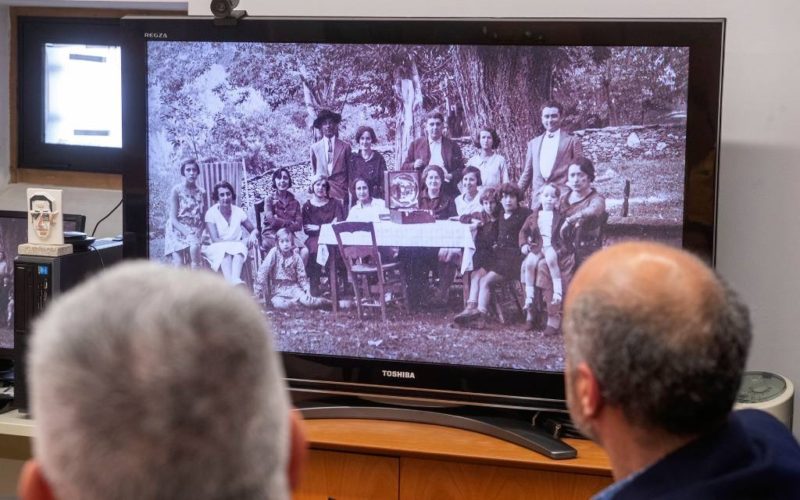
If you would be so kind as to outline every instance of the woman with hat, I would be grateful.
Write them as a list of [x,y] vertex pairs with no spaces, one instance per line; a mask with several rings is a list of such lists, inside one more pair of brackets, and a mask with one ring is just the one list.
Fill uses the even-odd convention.
[[326,109],[322,109],[314,121],[313,126],[321,131],[323,137],[311,146],[311,162],[313,175],[326,177],[330,186],[330,197],[343,201],[347,200],[348,186],[348,167],[350,163],[351,145],[337,138],[338,125],[341,121],[341,115]]

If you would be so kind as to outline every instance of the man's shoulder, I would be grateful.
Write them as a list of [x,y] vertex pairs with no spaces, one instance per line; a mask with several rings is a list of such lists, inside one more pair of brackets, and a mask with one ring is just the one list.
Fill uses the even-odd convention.
[[[772,416],[760,411],[746,410],[733,412],[724,426],[703,436],[665,457],[642,472],[616,494],[614,498],[679,498],[683,499],[718,498],[793,498],[800,489],[800,446],[786,427]],[[669,478],[682,477],[682,482],[676,483]]]

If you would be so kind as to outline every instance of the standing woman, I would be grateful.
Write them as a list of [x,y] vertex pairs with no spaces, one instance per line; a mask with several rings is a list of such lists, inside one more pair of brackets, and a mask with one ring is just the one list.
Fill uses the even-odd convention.
[[479,148],[479,152],[468,160],[466,165],[476,167],[480,170],[482,182],[484,187],[495,187],[501,184],[509,182],[509,175],[505,158],[495,151],[500,145],[501,141],[494,128],[484,126],[480,129],[474,141],[474,145]]
[[[368,185],[371,195],[376,198],[384,199],[384,176],[387,169],[384,157],[379,152],[372,150],[373,146],[378,142],[373,128],[368,126],[360,126],[357,131],[355,137],[359,149],[359,153],[350,157],[349,174],[349,179],[354,180],[359,178],[365,180]],[[350,195],[350,205],[352,206],[358,198],[355,192],[351,190]],[[355,185],[355,181],[351,184]]]
[[302,214],[303,228],[308,237],[305,243],[309,253],[306,270],[311,284],[311,293],[314,297],[319,295],[319,286],[321,269],[316,260],[321,225],[344,220],[344,212],[342,203],[337,199],[330,196],[331,186],[326,176],[318,175],[313,178],[310,188],[311,197],[302,207]]
[[243,227],[249,231],[248,245],[257,244],[257,230],[249,220],[245,211],[235,205],[236,195],[230,183],[226,181],[221,181],[214,186],[211,199],[216,203],[210,207],[205,216],[206,227],[211,237],[211,244],[205,247],[202,252],[213,271],[221,271],[226,281],[234,285],[243,283],[241,279],[242,268],[247,255],[247,247],[243,241]]
[[183,181],[174,185],[170,192],[169,199],[169,216],[167,220],[165,231],[165,256],[171,257],[172,263],[177,266],[185,265],[185,255],[188,251],[191,268],[199,268],[201,264],[201,256],[200,251],[202,234],[204,229],[203,215],[206,211],[205,191],[196,184],[199,174],[199,164],[193,157],[181,162],[180,169]]

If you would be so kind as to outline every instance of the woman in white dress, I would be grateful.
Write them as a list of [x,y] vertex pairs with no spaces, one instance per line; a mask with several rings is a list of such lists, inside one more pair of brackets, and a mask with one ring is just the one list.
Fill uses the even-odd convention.
[[475,146],[479,148],[479,152],[468,160],[466,166],[472,166],[476,167],[480,170],[483,187],[495,187],[501,184],[509,182],[509,176],[508,169],[505,158],[495,151],[500,145],[501,141],[494,128],[488,127],[483,127],[479,129],[474,142]]
[[[214,186],[211,199],[216,203],[207,210],[205,217],[206,227],[211,238],[211,244],[204,247],[202,251],[204,257],[208,262],[211,269],[217,272],[221,270],[224,277],[229,283],[237,285],[242,283],[241,274],[244,262],[247,256],[247,247],[257,243],[257,230],[249,220],[244,210],[234,204],[236,197],[233,187],[226,181],[221,181]],[[250,233],[246,245],[243,241],[243,226]]]

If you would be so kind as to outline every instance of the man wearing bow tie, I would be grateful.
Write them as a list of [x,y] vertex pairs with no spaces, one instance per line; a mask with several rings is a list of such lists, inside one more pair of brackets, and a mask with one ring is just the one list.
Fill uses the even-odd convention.
[[582,156],[582,148],[578,138],[560,129],[562,107],[560,103],[553,101],[548,101],[542,106],[541,120],[546,132],[529,141],[523,171],[518,184],[525,193],[530,186],[531,209],[538,203],[538,191],[546,183],[554,183],[565,187],[569,166],[575,158]]

